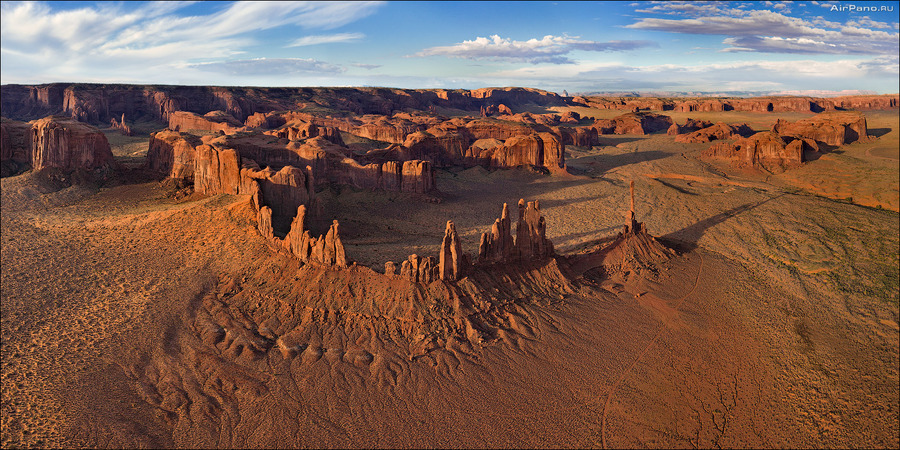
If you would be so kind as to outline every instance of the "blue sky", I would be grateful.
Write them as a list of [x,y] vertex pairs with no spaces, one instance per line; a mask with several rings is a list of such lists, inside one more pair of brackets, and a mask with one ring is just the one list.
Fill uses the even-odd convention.
[[492,86],[529,86],[558,92],[629,91],[824,93],[846,91],[899,92],[900,76],[898,62],[900,2],[348,2],[1,2],[0,77],[3,83],[88,82],[264,86],[384,86],[408,88],[476,88]]

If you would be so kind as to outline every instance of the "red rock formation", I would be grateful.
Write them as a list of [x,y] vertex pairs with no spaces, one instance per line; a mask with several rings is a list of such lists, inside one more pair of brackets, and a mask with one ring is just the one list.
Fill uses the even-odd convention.
[[540,212],[538,201],[530,202],[527,203],[521,198],[518,204],[519,212],[519,218],[516,229],[516,249],[520,258],[526,260],[541,259],[545,257],[552,256],[554,253],[552,242],[546,238],[546,226],[545,221]]
[[600,119],[595,122],[593,127],[597,130],[598,134],[634,134],[643,135],[668,129],[673,123],[670,117],[663,115],[648,113],[629,113],[610,119]]
[[21,163],[31,163],[32,140],[31,124],[23,122],[7,119],[4,116],[0,122],[0,160],[4,161],[9,160]]
[[703,152],[702,156],[706,158],[722,158],[732,161],[735,165],[762,168],[767,170],[792,168],[801,165],[804,160],[803,149],[803,141],[795,140],[791,145],[787,145],[784,139],[775,132],[768,131],[757,133],[749,137],[739,139],[733,143],[720,143]]
[[242,123],[230,115],[222,111],[212,111],[202,116],[186,111],[176,111],[169,114],[168,128],[175,131],[221,132],[227,134],[231,134],[244,128]]
[[836,113],[822,113],[808,119],[804,119],[793,123],[780,119],[773,126],[772,131],[782,135],[788,135],[811,139],[833,146],[837,146],[858,141],[866,141],[870,139],[867,133],[867,126],[865,117],[857,113],[834,112]]
[[749,136],[753,134],[753,130],[746,124],[731,125],[720,122],[714,125],[686,134],[680,134],[675,137],[675,142],[692,143],[704,143],[716,140],[732,139]]
[[32,141],[31,124],[23,122],[11,120],[4,117],[0,123],[0,177],[6,177],[19,173],[27,168],[31,163]]
[[125,114],[123,113],[121,117],[121,121],[116,120],[116,118],[110,118],[110,126],[111,128],[120,130],[124,135],[128,136],[132,136],[133,132],[130,126],[125,123]]
[[195,192],[211,195],[222,193],[231,194],[238,194],[240,189],[240,157],[237,151],[233,149],[220,149],[204,144],[196,148],[195,166],[193,171]]
[[516,255],[514,240],[511,231],[511,221],[509,214],[508,205],[504,203],[502,209],[500,218],[496,219],[489,233],[482,233],[479,247],[478,262],[483,264],[509,261],[513,259]]
[[591,126],[585,126],[583,127],[560,127],[556,128],[556,133],[560,136],[560,140],[563,145],[571,145],[576,146],[591,147],[599,143],[597,129]]
[[543,165],[544,159],[544,145],[543,140],[538,136],[533,134],[516,136],[507,139],[502,146],[482,152],[480,156],[485,157],[487,153],[490,153],[490,168],[505,168],[523,166],[533,166],[538,167]]
[[79,168],[91,170],[103,167],[111,167],[116,165],[107,140],[104,134],[94,127],[73,120],[67,117],[57,116],[51,116],[34,122],[32,126],[31,140],[32,144],[32,169],[39,170],[49,167],[53,167],[65,169],[74,169]]
[[268,206],[263,206],[259,208],[258,215],[258,229],[263,236],[264,237],[270,240],[274,240],[274,235],[272,223],[272,211]]
[[401,191],[404,192],[418,193],[423,194],[431,191],[434,187],[434,173],[430,162],[426,161],[413,160],[404,162],[402,166],[402,178]]
[[201,144],[200,140],[189,134],[168,130],[165,130],[151,134],[148,149],[146,167],[151,170],[164,174],[171,178],[192,180],[195,162],[196,151],[195,147]]
[[565,172],[566,168],[565,159],[565,147],[556,136],[550,133],[539,133],[538,135],[543,144],[543,159],[540,165],[555,173]]
[[276,216],[286,216],[291,215],[302,205],[308,205],[312,203],[315,197],[314,180],[309,176],[307,171],[293,166],[285,166],[277,172],[270,168],[261,170],[245,166],[240,169],[240,186],[237,193],[244,194],[252,194],[253,189],[250,185],[250,181],[255,181],[259,188],[261,203],[270,207]]
[[667,135],[675,135],[691,133],[699,130],[713,126],[713,123],[705,120],[698,120],[687,118],[684,125],[680,126],[675,123],[667,130]]
[[463,268],[461,264],[462,254],[461,244],[454,225],[452,221],[448,221],[446,226],[444,239],[443,238],[439,255],[439,272],[441,280],[450,281],[458,280],[462,274]]
[[318,126],[313,123],[298,121],[293,121],[274,130],[266,132],[265,134],[287,139],[292,141],[299,140],[303,140],[319,136],[334,144],[343,146],[344,144],[340,132],[337,128],[324,126]]

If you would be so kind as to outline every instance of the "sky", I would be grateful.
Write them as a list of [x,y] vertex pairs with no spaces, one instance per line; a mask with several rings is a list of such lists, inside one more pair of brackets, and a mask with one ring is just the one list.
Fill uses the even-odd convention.
[[242,86],[380,86],[406,88],[467,88],[526,86],[557,92],[757,92],[803,95],[847,93],[898,93],[900,82],[898,66],[900,2],[828,2],[822,1],[770,2],[192,2],[0,2],[0,84],[75,82]]

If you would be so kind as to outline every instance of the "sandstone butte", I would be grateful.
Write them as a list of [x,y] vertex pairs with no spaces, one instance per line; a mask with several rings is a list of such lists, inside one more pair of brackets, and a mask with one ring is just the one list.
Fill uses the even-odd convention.
[[[723,142],[715,144],[702,153],[702,157],[727,160],[737,166],[762,168],[768,170],[781,170],[798,166],[805,161],[804,151],[820,152],[824,149],[860,141],[864,142],[874,138],[868,134],[865,118],[860,113],[838,112],[829,112],[795,122],[790,122],[779,119],[770,131],[756,133],[748,136],[738,133],[718,139],[737,138],[732,142]],[[697,139],[695,135],[708,129],[703,129],[690,134],[676,136],[676,140],[683,142],[709,142]]]
[[10,163],[31,167],[35,170],[54,168],[66,170],[81,169],[90,171],[97,170],[111,170],[117,166],[105,135],[95,127],[64,116],[49,116],[29,124],[5,119],[2,123],[2,137],[0,147],[5,170]]

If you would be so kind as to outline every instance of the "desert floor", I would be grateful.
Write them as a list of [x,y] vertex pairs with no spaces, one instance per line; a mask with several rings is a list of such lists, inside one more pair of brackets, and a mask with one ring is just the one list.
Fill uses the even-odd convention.
[[[290,357],[267,343],[256,309],[293,307],[305,294],[345,278],[349,290],[368,286],[350,270],[341,276],[298,270],[295,260],[269,246],[248,220],[242,196],[172,198],[158,182],[60,188],[32,173],[2,179],[2,446],[200,447],[373,447],[897,447],[900,430],[900,236],[900,123],[896,112],[866,113],[875,142],[846,145],[780,175],[741,172],[697,159],[707,144],[678,144],[666,135],[602,136],[600,147],[567,149],[568,176],[549,176],[522,170],[488,172],[480,168],[438,171],[439,202],[416,196],[335,187],[319,192],[320,215],[310,225],[316,235],[338,218],[349,258],[376,271],[411,254],[437,255],[446,220],[455,221],[466,254],[475,256],[479,237],[500,214],[502,204],[538,199],[558,254],[574,254],[621,230],[628,204],[628,182],[635,181],[637,218],[680,253],[659,267],[610,281],[578,276],[560,284],[560,293],[515,299],[504,323],[470,346],[453,341],[421,355],[404,344],[442,312],[412,320],[406,315],[367,316],[348,304],[328,310],[306,307],[318,320]],[[768,128],[779,117],[796,120],[805,114],[670,113],[679,123],[688,117]],[[141,163],[148,138],[117,138],[110,134],[116,157],[131,167]],[[391,295],[387,289],[349,292],[354,299]],[[610,117],[621,111],[578,110],[583,116]]]

